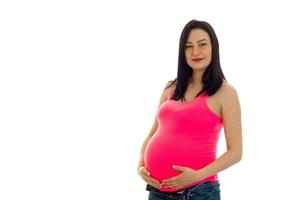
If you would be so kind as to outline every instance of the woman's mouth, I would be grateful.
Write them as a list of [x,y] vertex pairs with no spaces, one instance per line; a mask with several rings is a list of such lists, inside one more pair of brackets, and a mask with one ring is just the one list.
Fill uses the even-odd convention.
[[192,61],[197,62],[197,63],[202,61],[204,59],[202,58],[198,59],[192,59]]

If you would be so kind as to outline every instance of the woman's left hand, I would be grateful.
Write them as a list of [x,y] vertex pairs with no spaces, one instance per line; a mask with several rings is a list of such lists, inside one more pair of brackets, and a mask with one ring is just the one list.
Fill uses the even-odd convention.
[[201,180],[199,173],[195,170],[187,167],[181,166],[173,166],[174,169],[178,171],[181,171],[182,173],[176,176],[163,180],[161,184],[161,187],[169,187],[175,189],[181,188],[185,186],[196,182]]

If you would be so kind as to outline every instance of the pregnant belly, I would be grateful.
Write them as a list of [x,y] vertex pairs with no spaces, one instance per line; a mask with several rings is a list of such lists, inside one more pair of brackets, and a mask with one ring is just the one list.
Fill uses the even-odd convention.
[[207,165],[215,160],[215,150],[213,146],[201,143],[201,139],[197,140],[188,138],[178,137],[166,137],[159,135],[154,135],[149,142],[145,150],[145,166],[147,170],[151,173],[151,176],[160,182],[165,179],[175,176],[182,172],[176,170],[171,167],[174,165],[185,166],[194,169],[200,169]]

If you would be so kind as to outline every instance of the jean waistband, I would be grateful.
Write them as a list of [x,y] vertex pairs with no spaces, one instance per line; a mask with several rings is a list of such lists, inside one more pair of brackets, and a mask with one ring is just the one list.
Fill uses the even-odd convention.
[[201,188],[205,188],[213,186],[219,186],[220,184],[219,180],[215,180],[217,181],[207,181],[196,185],[182,190],[173,192],[161,191],[158,189],[148,184],[147,183],[146,190],[149,191],[153,191],[166,194],[179,194],[179,195],[183,193],[187,190],[192,190]]
[[175,192],[161,191],[158,189],[148,184],[147,183],[146,190],[148,191],[152,191],[160,193],[169,194],[182,194],[185,190],[185,189],[178,191]]

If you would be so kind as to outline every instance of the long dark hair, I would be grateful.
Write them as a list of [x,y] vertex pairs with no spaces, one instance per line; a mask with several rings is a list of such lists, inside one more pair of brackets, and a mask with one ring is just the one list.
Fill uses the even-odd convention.
[[185,25],[184,29],[183,29],[180,37],[179,48],[178,67],[177,76],[174,80],[170,81],[169,80],[170,84],[164,89],[166,89],[172,85],[176,82],[176,88],[174,93],[171,98],[176,101],[180,99],[185,101],[184,94],[188,85],[189,79],[193,71],[191,67],[187,64],[184,49],[184,47],[190,32],[193,29],[199,28],[207,32],[210,38],[212,47],[212,56],[211,61],[209,65],[205,70],[202,79],[203,87],[201,91],[196,95],[196,97],[205,92],[210,96],[214,94],[221,86],[224,80],[227,81],[222,71],[220,63],[219,52],[219,45],[217,37],[213,28],[208,22],[204,21],[200,21],[193,19]]

